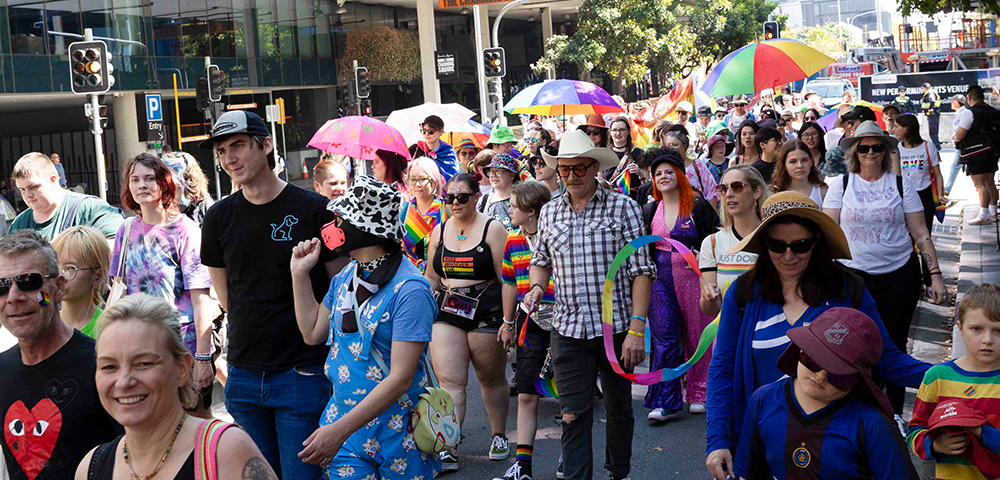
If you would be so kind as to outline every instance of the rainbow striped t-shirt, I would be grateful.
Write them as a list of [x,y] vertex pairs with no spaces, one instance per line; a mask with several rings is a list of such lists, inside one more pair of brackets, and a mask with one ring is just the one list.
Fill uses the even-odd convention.
[[959,401],[984,415],[989,424],[982,426],[982,443],[985,448],[1000,456],[1000,431],[996,427],[1000,426],[1000,370],[988,372],[972,372],[962,369],[952,360],[932,367],[925,374],[914,404],[913,414],[906,437],[907,443],[917,457],[936,462],[935,478],[942,480],[991,480],[986,478],[969,458],[938,453],[933,451],[931,447],[933,440],[928,434],[928,419],[940,402]]
[[[504,284],[516,285],[518,294],[517,298],[520,303],[530,289],[529,272],[532,252],[531,246],[519,227],[516,231],[509,233],[505,245],[503,258],[501,279]],[[550,277],[548,286],[542,300],[543,303],[554,303],[553,283]]]

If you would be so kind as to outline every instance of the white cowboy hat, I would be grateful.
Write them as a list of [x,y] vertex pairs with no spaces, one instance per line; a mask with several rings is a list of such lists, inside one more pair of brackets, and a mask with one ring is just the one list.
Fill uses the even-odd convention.
[[611,149],[602,147],[595,147],[593,143],[585,133],[579,130],[572,130],[564,133],[559,140],[558,153],[553,156],[542,150],[542,156],[548,167],[555,169],[558,163],[558,159],[589,158],[598,161],[600,170],[604,170],[615,167],[619,164],[619,158]]

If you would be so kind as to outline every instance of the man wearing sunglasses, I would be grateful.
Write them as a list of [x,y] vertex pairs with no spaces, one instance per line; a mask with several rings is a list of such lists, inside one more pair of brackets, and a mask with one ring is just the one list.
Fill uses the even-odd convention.
[[[566,479],[580,480],[593,478],[592,439],[594,386],[600,373],[607,413],[606,465],[612,480],[624,479],[629,475],[634,425],[630,382],[613,371],[604,349],[601,313],[601,294],[605,275],[615,254],[629,242],[643,235],[645,230],[640,208],[632,199],[599,185],[596,178],[599,172],[616,166],[620,160],[611,149],[595,146],[583,131],[577,130],[564,133],[554,155],[543,149],[542,156],[548,167],[556,170],[566,188],[564,195],[549,202],[541,209],[536,249],[533,253],[529,275],[531,285],[523,304],[531,311],[541,303],[544,287],[552,277],[555,292],[554,331],[552,338],[553,363],[562,415],[562,450]],[[644,334],[654,266],[647,249],[641,248],[628,259],[614,281],[612,342],[623,370],[629,372],[644,359]]]
[[22,229],[33,230],[50,242],[60,232],[72,226],[82,225],[96,228],[103,233],[112,247],[119,227],[125,219],[119,210],[100,198],[63,189],[59,184],[59,175],[54,164],[45,154],[32,152],[21,157],[15,165],[12,176],[18,189],[29,208],[16,217],[10,226],[10,233]]
[[98,398],[95,381],[96,365],[95,341],[66,324],[60,317],[59,306],[65,293],[66,279],[60,276],[56,252],[42,236],[28,229],[0,239],[0,324],[17,339],[17,345],[0,354],[0,369],[3,373],[3,387],[0,391],[0,413],[5,419],[4,461],[7,471],[0,473],[5,478],[48,480],[72,478],[81,459],[95,446],[113,440],[123,429],[106,413]]
[[446,182],[458,172],[458,160],[456,151],[452,146],[440,139],[444,132],[444,121],[436,115],[430,115],[419,125],[422,139],[408,148],[412,158],[423,156],[429,157],[436,162],[440,171]]

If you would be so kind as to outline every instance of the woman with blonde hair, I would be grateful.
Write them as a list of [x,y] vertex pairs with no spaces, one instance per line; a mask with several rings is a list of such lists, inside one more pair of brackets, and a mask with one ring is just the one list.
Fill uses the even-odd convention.
[[738,276],[752,268],[757,259],[757,254],[743,251],[731,254],[726,251],[738,243],[761,223],[761,209],[764,202],[772,193],[760,173],[754,168],[748,165],[734,165],[725,171],[716,189],[719,196],[723,229],[709,236],[702,241],[699,253],[699,265],[702,271],[700,282],[701,289],[700,306],[705,314],[713,317],[721,311],[723,295]]
[[[419,157],[410,162],[407,172],[407,183],[412,196],[409,202],[403,202],[400,212],[400,217],[404,225],[408,226],[404,231],[403,241],[404,251],[408,258],[423,272],[426,268],[425,262],[427,257],[426,246],[430,232],[439,224],[448,218],[448,212],[440,197],[444,183],[444,179],[440,172],[436,163],[428,157]],[[420,237],[418,232],[427,232],[425,236]]]
[[211,478],[230,480],[250,478],[272,480],[278,478],[248,434],[233,424],[213,419],[200,419],[189,416],[185,410],[196,407],[200,399],[190,376],[194,360],[182,341],[180,315],[167,300],[145,294],[137,294],[122,299],[104,313],[98,322],[96,350],[97,358],[96,384],[98,396],[105,410],[124,427],[124,434],[111,442],[94,448],[80,462],[75,475],[76,480],[106,480],[126,478],[151,478],[162,471],[164,478],[191,479],[195,477],[196,458],[210,460],[205,467],[211,471]]
[[93,227],[83,226],[75,226],[65,230],[53,239],[52,244],[58,255],[60,274],[67,280],[65,295],[62,302],[61,317],[67,324],[93,338],[95,337],[95,326],[105,304],[104,298],[109,290],[108,275],[111,251],[103,233]]

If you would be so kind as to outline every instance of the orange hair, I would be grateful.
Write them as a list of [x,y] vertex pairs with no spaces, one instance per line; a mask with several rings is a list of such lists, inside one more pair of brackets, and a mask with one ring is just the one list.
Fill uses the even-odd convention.
[[[674,170],[677,183],[679,204],[678,209],[678,218],[685,218],[690,216],[693,209],[694,199],[694,192],[684,170],[672,164],[668,164]],[[663,199],[662,193],[654,185],[653,192],[653,198],[658,201]],[[653,173],[655,179],[655,170]]]

